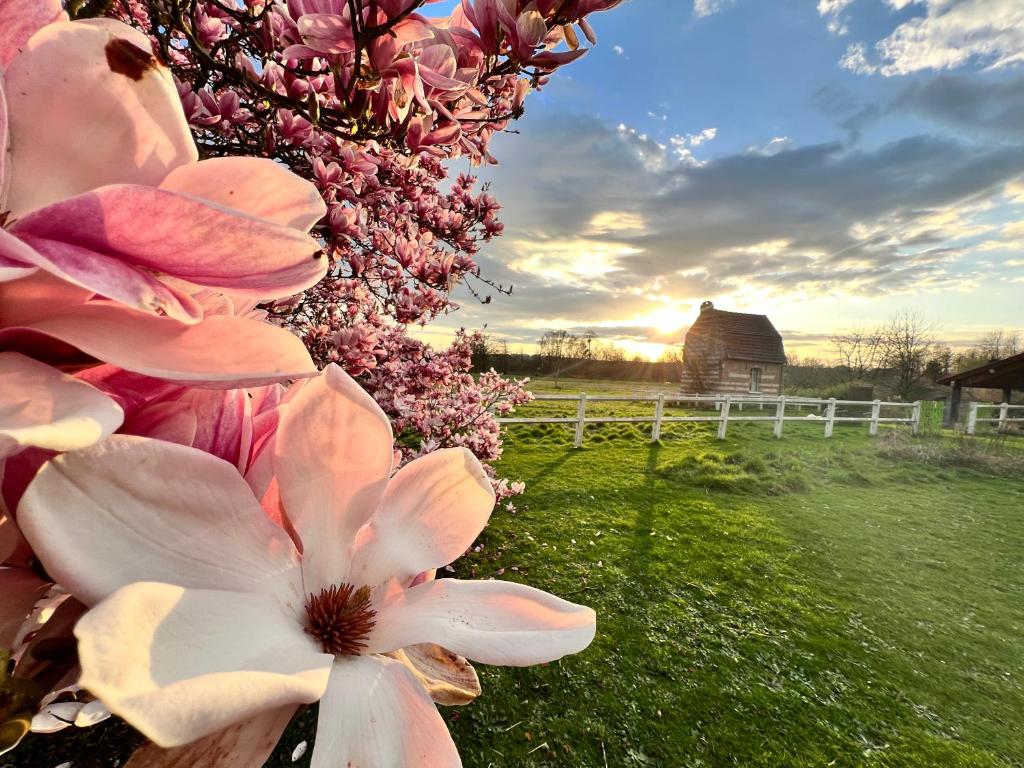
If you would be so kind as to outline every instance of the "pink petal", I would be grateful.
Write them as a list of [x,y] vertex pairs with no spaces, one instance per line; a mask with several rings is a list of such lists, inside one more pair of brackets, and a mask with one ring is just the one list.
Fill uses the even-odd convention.
[[36,31],[48,24],[62,19],[67,21],[67,16],[63,11],[60,0],[33,0],[29,3],[22,0],[0,0],[0,71],[4,68],[20,51]]
[[0,594],[4,595],[0,603],[0,652],[12,649],[15,640],[23,623],[35,604],[45,593],[50,585],[36,577],[30,570],[23,568],[8,568],[0,567]]
[[298,30],[307,46],[320,54],[326,53],[337,54],[354,51],[354,41],[352,28],[348,20],[338,14],[316,13],[304,14],[298,21]]
[[22,346],[39,350],[37,333],[48,336],[81,350],[91,356],[127,370],[156,378],[205,386],[229,388],[269,384],[315,373],[315,368],[301,340],[287,331],[257,320],[228,316],[210,317],[195,325],[185,325],[174,320],[137,312],[109,302],[92,302],[67,308],[47,317],[0,330],[0,349]]
[[197,155],[171,75],[151,57],[149,40],[141,33],[121,23],[105,18],[54,24],[40,30],[31,39],[24,51],[11,62],[4,76],[9,112],[12,179],[7,207],[18,217],[35,208],[111,183],[156,185],[175,167],[196,160]]
[[140,582],[122,588],[89,612],[75,626],[82,672],[79,682],[110,709],[162,747],[180,746],[283,705],[314,702],[324,694],[330,674],[332,656],[318,652],[293,615],[286,614],[272,597],[262,594],[185,589],[167,584]]
[[173,402],[160,402],[143,409],[126,421],[120,432],[123,434],[141,436],[165,441],[187,446],[193,446],[198,425],[195,411],[185,402],[171,401]]
[[260,713],[249,720],[236,724],[184,746],[165,749],[148,742],[134,752],[125,768],[251,768],[264,765],[296,712],[296,705],[285,706]]
[[88,447],[112,434],[122,423],[123,411],[114,401],[93,387],[44,364],[14,352],[2,352],[0,356],[0,458],[18,452],[22,447],[35,446],[60,451],[68,451]]
[[161,189],[196,196],[260,219],[307,232],[326,214],[326,205],[315,186],[268,159],[249,157],[227,157],[210,159],[176,168],[160,185]]
[[242,478],[230,464],[202,452],[168,442],[117,434],[92,449],[58,456],[43,467],[25,491],[17,510],[17,523],[51,576],[83,602],[92,605],[128,583],[147,580],[162,581],[199,589],[227,589],[271,594],[300,610],[304,606],[297,554],[287,535],[270,522]]
[[303,573],[306,592],[318,593],[324,587],[347,580],[350,554],[357,531],[377,509],[383,496],[392,461],[392,435],[389,421],[374,400],[338,366],[331,364],[319,378],[308,380],[283,413],[275,444],[274,466],[284,508],[303,543]]
[[[161,272],[199,285],[228,288],[234,293],[265,299],[288,297],[318,282],[326,272],[327,260],[321,257],[319,243],[299,231],[251,217],[196,198],[150,187],[114,184],[39,209],[17,221],[10,232],[31,242],[43,240],[55,242],[45,255],[61,268],[73,254],[62,256],[60,246],[65,244],[120,260],[131,265]],[[75,274],[77,281],[100,292],[84,275],[82,266]]]
[[[6,564],[17,551],[27,545],[18,530],[12,516],[6,510],[6,506],[0,498],[0,564]],[[0,469],[4,468],[0,464]]]
[[187,395],[187,400],[191,405],[198,420],[198,429],[192,446],[235,465],[247,459],[252,436],[252,428],[250,399],[245,390],[233,389],[224,391],[204,390],[194,390]]
[[[6,172],[8,161],[9,128],[8,123],[8,112],[2,74],[3,63],[2,59],[4,48],[2,40],[0,38],[0,212],[6,211],[6,202],[9,184],[9,176]],[[8,0],[0,0],[0,19],[2,19],[3,9]],[[4,260],[0,257],[0,265]],[[2,273],[0,273],[0,279],[3,279]]]
[[429,696],[413,675],[403,664],[388,658],[364,656],[337,657],[330,675],[330,680],[320,705],[311,768],[339,768],[343,766],[358,766],[362,768],[395,768],[401,767],[432,768],[460,768],[461,761],[446,726]]
[[110,299],[118,301],[140,311],[163,314],[182,322],[195,323],[203,317],[203,311],[199,304],[186,293],[160,280],[149,272],[134,267],[119,258],[106,255],[74,244],[25,236],[22,240],[29,249],[26,259],[36,266],[68,282]]
[[417,14],[411,14],[392,27],[391,32],[395,37],[398,44],[403,46],[409,43],[430,38],[433,34],[433,30],[431,26],[424,17]]
[[389,483],[380,508],[360,534],[351,577],[355,583],[377,585],[394,576],[403,584],[408,584],[420,572],[444,566],[456,559],[467,550],[486,524],[494,504],[494,492],[481,465],[474,455],[463,447],[436,451],[413,461],[399,470]]
[[470,659],[487,664],[522,666],[553,661],[586,648],[594,638],[596,619],[593,609],[574,604],[528,586],[502,581],[465,581],[443,579],[424,583],[410,589],[382,605],[378,612],[377,623],[369,640],[371,653],[383,653],[419,643],[436,643]]
[[[0,282],[15,280],[31,275],[38,269],[32,262],[36,255],[32,248],[0,227]],[[2,173],[3,154],[0,146],[0,186],[3,182]],[[0,212],[4,211],[2,188],[0,188]]]

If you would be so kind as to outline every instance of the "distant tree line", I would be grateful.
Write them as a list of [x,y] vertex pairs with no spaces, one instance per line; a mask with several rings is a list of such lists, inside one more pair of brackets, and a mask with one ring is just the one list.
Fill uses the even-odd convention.
[[[783,387],[787,394],[849,397],[853,399],[892,397],[907,401],[942,392],[934,383],[943,377],[1024,351],[1020,333],[995,329],[979,338],[972,346],[956,350],[939,342],[934,324],[912,310],[901,310],[877,325],[858,327],[830,336],[831,358],[788,354]],[[477,336],[472,348],[474,370],[494,370],[519,376],[552,377],[557,382],[563,377],[666,383],[680,381],[685,350],[682,344],[667,347],[656,363],[637,355],[629,356],[622,347],[599,338],[592,330],[579,335],[562,329],[543,333],[534,353],[510,353],[507,342],[485,335]]]
[[536,353],[509,353],[507,342],[484,335],[480,336],[473,348],[474,370],[481,371],[493,368],[500,372],[519,376],[544,377],[554,378],[557,384],[562,377],[623,380],[645,382],[676,382],[680,379],[682,355],[680,350],[668,349],[659,361],[653,363],[640,355],[629,356],[621,346],[599,339],[594,332],[576,334],[563,330],[545,332],[538,341]]
[[847,384],[879,386],[905,401],[921,395],[940,378],[1021,352],[1021,342],[1019,333],[997,330],[985,334],[971,347],[957,351],[938,342],[934,324],[911,310],[902,310],[878,326],[857,328],[830,337],[835,356],[835,371],[844,376]]

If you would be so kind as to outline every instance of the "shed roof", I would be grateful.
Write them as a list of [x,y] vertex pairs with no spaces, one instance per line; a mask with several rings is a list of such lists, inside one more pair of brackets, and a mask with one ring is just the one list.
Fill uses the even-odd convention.
[[939,379],[937,383],[942,384],[952,384],[956,383],[963,387],[991,388],[996,389],[1013,389],[1024,390],[1024,353],[998,360],[994,360],[971,369]]
[[739,360],[777,364],[786,364],[786,358],[782,338],[766,315],[741,313],[721,310],[710,307],[704,309],[687,333],[687,343],[690,343],[691,336],[717,335],[722,341],[726,358]]

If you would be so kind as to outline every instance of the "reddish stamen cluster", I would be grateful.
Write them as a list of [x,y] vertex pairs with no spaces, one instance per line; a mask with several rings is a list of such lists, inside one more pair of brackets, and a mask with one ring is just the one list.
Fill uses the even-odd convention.
[[305,631],[319,641],[324,651],[336,655],[360,655],[367,646],[366,639],[375,624],[376,611],[372,609],[371,588],[366,586],[358,588],[351,584],[344,583],[321,590],[318,596],[310,595],[306,605],[308,621]]

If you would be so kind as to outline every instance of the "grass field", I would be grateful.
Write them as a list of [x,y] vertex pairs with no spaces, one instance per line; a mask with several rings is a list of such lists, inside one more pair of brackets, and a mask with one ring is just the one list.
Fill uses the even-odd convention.
[[[485,694],[471,706],[444,710],[467,768],[509,767],[730,766],[1024,766],[1024,464],[1020,438],[966,440],[932,437],[913,440],[897,429],[869,439],[865,427],[838,427],[831,441],[820,437],[820,425],[787,424],[786,438],[774,441],[766,424],[738,424],[721,443],[706,425],[684,424],[667,428],[661,445],[649,445],[647,426],[619,425],[589,428],[585,448],[575,451],[567,428],[527,425],[511,429],[500,471],[529,485],[516,513],[497,511],[477,550],[456,563],[457,576],[520,580],[594,607],[599,615],[598,638],[588,651],[555,664],[529,669],[479,668]],[[66,759],[78,768],[113,764],[75,758],[96,752],[70,736],[48,740],[44,761],[41,740],[3,759],[17,768],[49,768]],[[308,765],[309,755],[294,764],[289,757],[295,744],[311,737],[316,714],[310,709],[285,736],[271,766]],[[108,755],[118,753],[116,735],[107,735]]]

